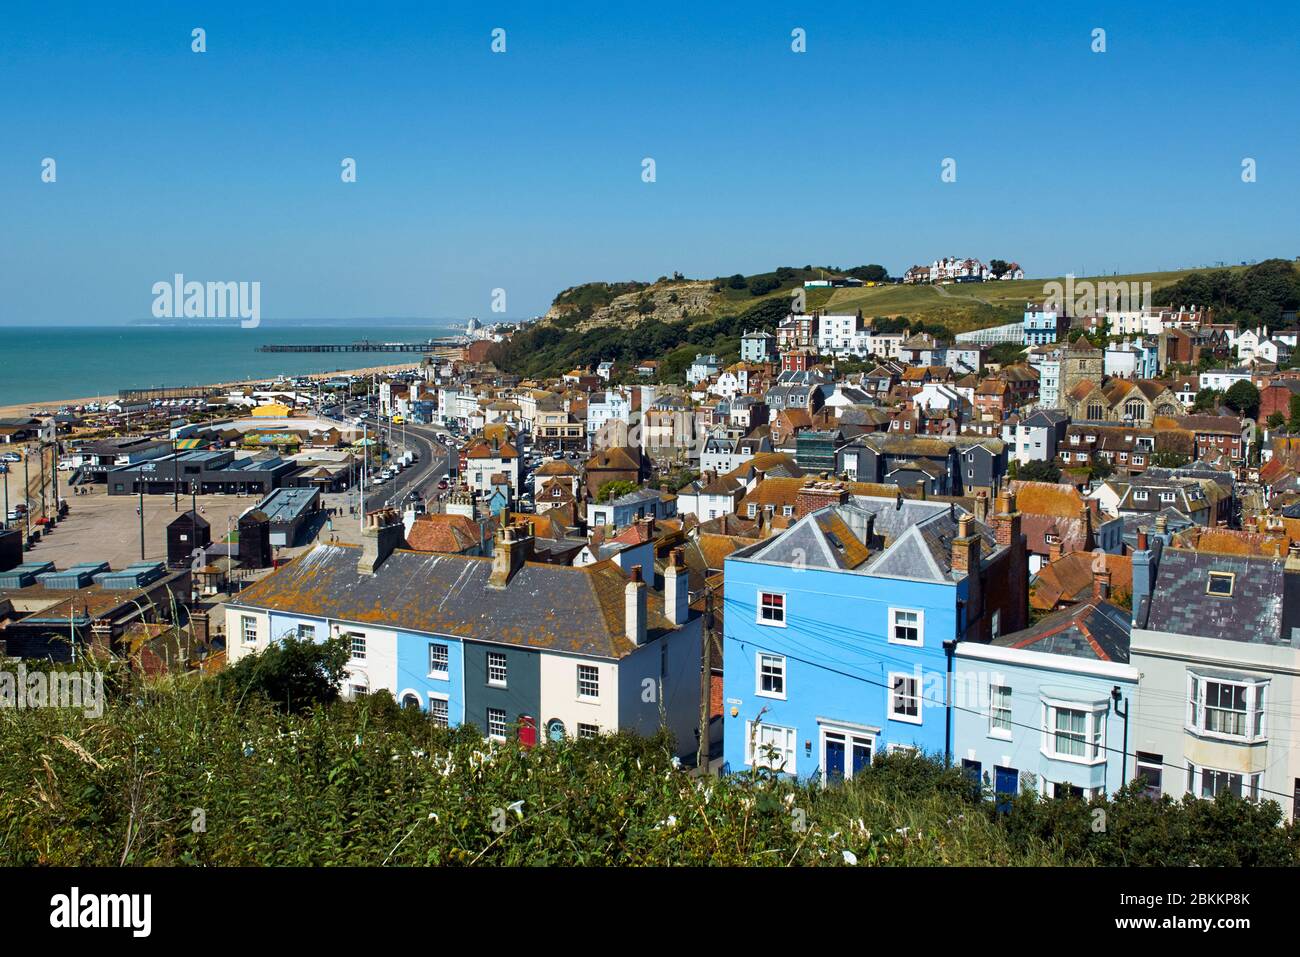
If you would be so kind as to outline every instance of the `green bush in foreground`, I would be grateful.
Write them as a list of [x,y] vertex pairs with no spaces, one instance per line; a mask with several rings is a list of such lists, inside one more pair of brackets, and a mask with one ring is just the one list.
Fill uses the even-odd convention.
[[1046,801],[1024,794],[1002,815],[958,772],[925,758],[890,755],[845,785],[821,789],[758,772],[702,781],[672,767],[670,742],[623,735],[523,749],[513,744],[488,747],[476,728],[436,729],[421,712],[401,710],[387,693],[290,712],[239,683],[189,678],[146,689],[121,680],[100,719],[58,709],[0,712],[0,865],[804,865],[1291,864],[1297,861],[1296,831],[1282,822],[1276,805],[1255,806],[1226,797],[1216,802],[1151,801],[1133,791],[1111,801]]

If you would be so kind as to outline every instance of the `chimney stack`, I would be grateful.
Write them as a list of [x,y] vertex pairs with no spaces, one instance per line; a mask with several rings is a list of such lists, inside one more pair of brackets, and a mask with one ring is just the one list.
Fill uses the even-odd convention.
[[492,568],[488,582],[490,588],[504,589],[532,555],[534,539],[523,524],[502,524],[495,542]]
[[366,525],[362,537],[362,551],[358,563],[358,569],[361,574],[373,575],[381,564],[387,559],[396,548],[406,547],[402,514],[395,508],[382,508],[366,514]]
[[1015,500],[1014,495],[1007,491],[1003,491],[998,494],[996,502],[997,509],[994,520],[996,539],[999,546],[1012,546],[1019,541],[1020,533],[1020,513],[1015,510]]
[[1146,529],[1142,528],[1137,529],[1136,544],[1136,551],[1146,551],[1148,548],[1148,537]]
[[642,578],[640,566],[634,566],[630,571],[629,579],[625,587],[625,631],[628,639],[638,646],[642,645],[646,642],[647,606],[646,585]]
[[958,529],[957,536],[952,543],[952,567],[954,572],[973,572],[977,578],[979,569],[981,540],[978,534],[973,534],[971,529],[972,517],[968,514],[962,514],[958,520]]
[[811,513],[827,507],[846,504],[849,498],[848,487],[839,481],[807,479],[796,494],[795,519],[800,519]]
[[1094,559],[1093,584],[1092,598],[1095,602],[1109,599],[1111,591],[1111,573],[1103,558]]
[[669,562],[664,572],[664,605],[665,617],[674,624],[681,625],[685,623],[689,610],[689,577],[683,565],[683,551],[680,547],[672,549],[669,555]]
[[1062,557],[1062,543],[1059,534],[1054,536],[1057,539],[1049,544],[1049,554],[1048,559],[1049,563],[1054,563]]

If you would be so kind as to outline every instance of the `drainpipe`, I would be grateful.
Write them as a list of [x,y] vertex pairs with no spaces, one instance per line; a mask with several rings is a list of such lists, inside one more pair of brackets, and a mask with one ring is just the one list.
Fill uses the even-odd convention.
[[943,642],[943,648],[945,653],[947,670],[945,693],[946,710],[945,715],[945,766],[952,766],[952,754],[951,750],[952,738],[953,673],[955,648],[957,643],[956,639],[950,639]]
[[1121,787],[1128,783],[1127,760],[1127,744],[1129,709],[1127,701],[1123,711],[1118,710],[1121,699],[1121,688],[1116,684],[1112,689],[1111,696],[1113,700],[1116,714],[1123,719],[1124,724],[1123,739],[1123,746],[1121,754]]

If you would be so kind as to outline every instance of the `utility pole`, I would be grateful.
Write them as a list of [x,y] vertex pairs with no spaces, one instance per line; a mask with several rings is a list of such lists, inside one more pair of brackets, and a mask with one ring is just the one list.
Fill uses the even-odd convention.
[[54,507],[56,518],[59,514],[58,471],[60,453],[60,445],[57,436],[57,423],[55,426],[55,437],[53,441],[52,471],[51,482]]
[[23,456],[24,478],[22,490],[22,498],[24,506],[23,516],[24,534],[24,544],[29,540],[30,532],[29,481],[29,449],[24,449]]
[[137,479],[137,485],[139,496],[138,512],[139,516],[140,546],[140,556],[142,561],[145,560],[145,541],[144,518],[144,491],[143,486]]
[[41,477],[40,487],[41,503],[41,511],[42,517],[48,519],[48,506],[46,494],[45,469],[45,446],[43,441],[38,443],[38,454],[40,459]]
[[179,466],[177,454],[177,445],[174,435],[171,440],[171,447],[173,462],[173,481],[174,511],[179,511]]
[[697,758],[697,771],[708,774],[710,749],[709,736],[711,689],[711,652],[713,641],[714,615],[714,589],[706,584],[705,601],[705,611],[702,623],[702,639],[699,724]]

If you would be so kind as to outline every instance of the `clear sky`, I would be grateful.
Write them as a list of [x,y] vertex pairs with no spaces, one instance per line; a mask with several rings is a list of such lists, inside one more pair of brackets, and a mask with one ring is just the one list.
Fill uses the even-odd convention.
[[[490,316],[492,289],[506,289],[507,317],[540,314],[561,287],[592,280],[652,279],[675,270],[702,277],[793,265],[882,263],[894,273],[945,254],[1019,260],[1029,276],[1134,271],[1300,254],[1300,4],[1189,1],[1143,12],[1130,3],[1077,5],[704,3],[567,4],[518,4],[236,3],[7,4],[0,26],[0,323],[119,322],[149,316],[153,283],[172,278],[261,281],[264,317]],[[356,159],[357,183],[340,181],[342,158]],[[206,29],[206,53],[191,52],[192,28]],[[940,182],[943,159],[956,159],[957,182]],[[506,53],[491,52],[492,29],[506,30]],[[57,182],[41,182],[43,158],[56,160]],[[806,53],[792,52],[792,29],[806,30]],[[655,159],[656,182],[642,182],[642,158]],[[1257,182],[1242,183],[1241,163],[1256,160]],[[1106,29],[1106,53],[1091,52],[1096,27]]]

